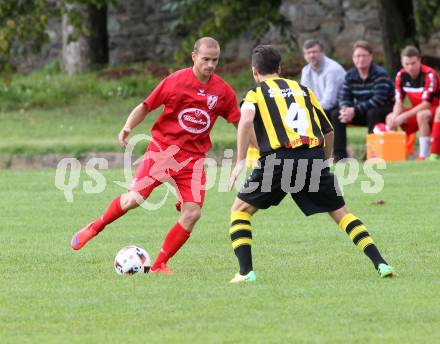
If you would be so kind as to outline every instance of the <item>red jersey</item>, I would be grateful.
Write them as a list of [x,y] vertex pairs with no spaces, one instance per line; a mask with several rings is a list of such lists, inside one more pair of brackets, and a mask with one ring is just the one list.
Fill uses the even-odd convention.
[[144,101],[144,105],[153,110],[164,104],[164,109],[152,128],[151,133],[154,138],[168,146],[175,145],[186,151],[197,154],[205,154],[212,146],[209,134],[218,116],[224,117],[229,123],[239,122],[240,114],[235,93],[231,87],[216,74],[212,74],[208,82],[202,83],[196,78],[191,68],[186,68],[175,72],[164,79]]
[[395,81],[396,95],[396,101],[402,102],[407,95],[413,107],[419,104],[423,101],[427,101],[431,103],[431,107],[437,106],[439,102],[439,74],[432,68],[422,64],[419,75],[414,79],[402,68],[398,73]]

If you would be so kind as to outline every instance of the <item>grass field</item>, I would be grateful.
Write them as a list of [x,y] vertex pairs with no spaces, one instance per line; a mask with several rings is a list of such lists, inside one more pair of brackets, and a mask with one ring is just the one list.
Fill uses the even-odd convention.
[[[177,219],[173,199],[169,198],[165,206],[153,213],[139,208],[113,224],[80,252],[73,252],[68,244],[74,231],[101,213],[111,199],[122,190],[111,181],[123,179],[121,170],[104,172],[108,185],[102,194],[86,194],[80,188],[74,192],[74,203],[66,203],[63,194],[54,187],[54,170],[20,171],[0,170],[1,209],[0,232],[0,343],[244,343],[341,342],[364,343],[434,343],[440,341],[440,271],[438,198],[439,164],[409,162],[391,165],[383,172],[385,187],[380,194],[362,194],[359,183],[367,178],[361,176],[356,183],[345,188],[348,207],[364,221],[383,254],[401,275],[396,279],[380,280],[371,264],[323,213],[306,219],[287,197],[280,206],[254,217],[254,263],[259,281],[250,285],[229,285],[228,281],[238,269],[228,238],[228,213],[234,194],[209,190],[203,215],[187,245],[169,264],[177,273],[173,276],[153,276],[143,275],[123,278],[114,272],[112,261],[116,252],[125,245],[136,244],[146,248],[153,256],[159,248],[164,235]],[[152,197],[160,199],[160,188]]]
[[[117,136],[131,110],[144,99],[139,97],[122,100],[84,102],[78,104],[52,109],[35,109],[27,112],[13,111],[0,113],[0,154],[14,154],[35,155],[53,153],[62,153],[74,155],[92,151],[99,152],[122,152],[121,148],[117,141]],[[212,132],[213,145],[216,150],[225,147],[234,147],[236,130],[223,119],[219,117]],[[145,121],[134,130],[132,134],[141,133],[149,133],[151,128],[159,113],[158,109],[146,117]],[[138,145],[137,153],[142,154],[144,149]]]

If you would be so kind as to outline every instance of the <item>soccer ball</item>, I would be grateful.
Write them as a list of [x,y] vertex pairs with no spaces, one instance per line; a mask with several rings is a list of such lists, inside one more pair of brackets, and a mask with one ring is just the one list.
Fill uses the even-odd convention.
[[383,134],[390,131],[388,127],[385,123],[377,123],[373,129],[373,133],[376,134]]
[[148,273],[151,265],[150,257],[147,251],[137,246],[131,245],[123,248],[118,252],[115,258],[114,263],[115,271],[120,275],[131,275],[139,273]]

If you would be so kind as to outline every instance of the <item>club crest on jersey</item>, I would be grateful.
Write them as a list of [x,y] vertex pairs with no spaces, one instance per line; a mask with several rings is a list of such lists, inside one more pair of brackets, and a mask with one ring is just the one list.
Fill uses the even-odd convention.
[[218,100],[218,96],[214,95],[207,94],[207,105],[210,111],[211,110],[216,106]]

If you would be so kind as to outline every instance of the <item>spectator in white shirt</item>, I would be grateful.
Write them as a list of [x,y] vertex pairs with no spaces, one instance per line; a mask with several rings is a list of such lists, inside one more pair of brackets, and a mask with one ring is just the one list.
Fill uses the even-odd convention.
[[303,47],[304,59],[309,63],[302,69],[301,78],[301,84],[311,88],[317,97],[318,101],[322,106],[325,112],[330,116],[331,112],[338,107],[338,94],[345,77],[345,70],[340,64],[324,55],[322,43],[317,39],[310,39],[304,42]]

